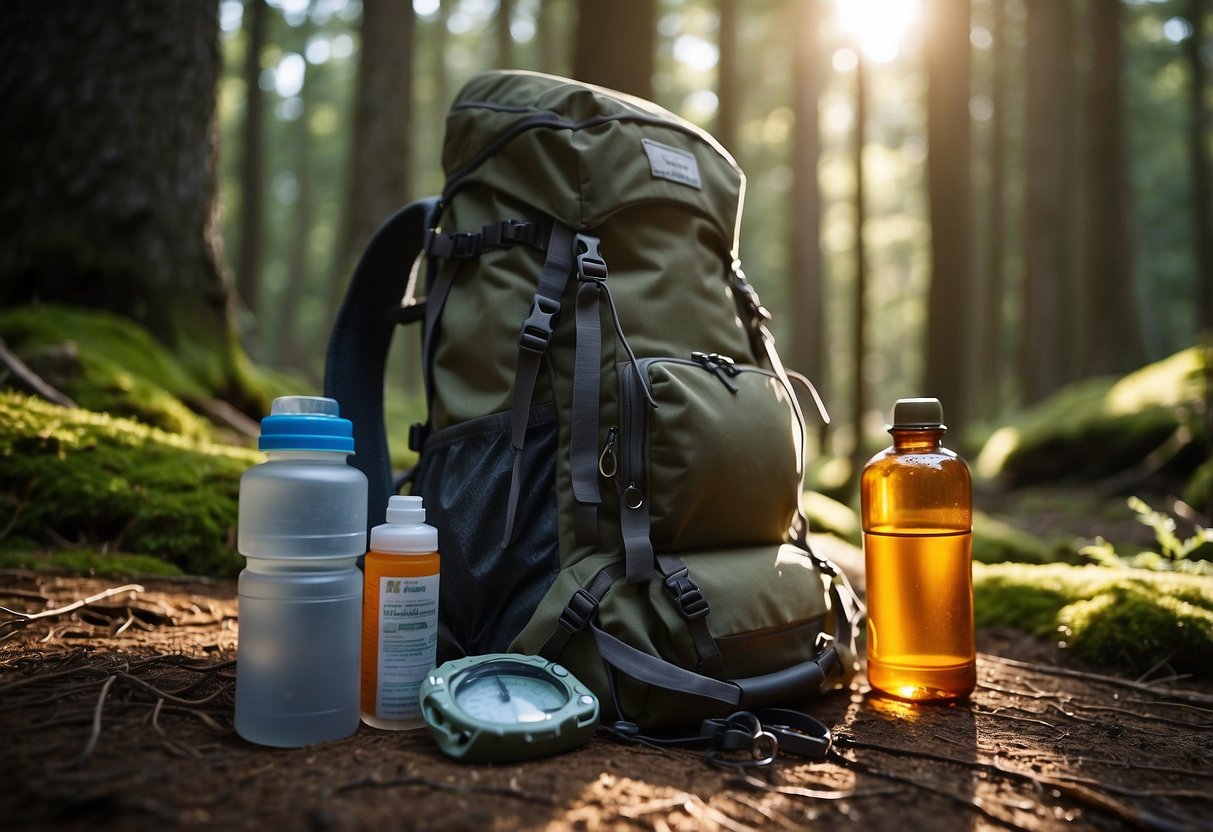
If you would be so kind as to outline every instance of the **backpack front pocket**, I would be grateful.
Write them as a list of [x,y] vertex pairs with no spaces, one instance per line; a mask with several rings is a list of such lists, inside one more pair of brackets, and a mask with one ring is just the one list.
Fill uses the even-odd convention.
[[[726,357],[696,353],[692,359],[648,358],[621,366],[620,488],[622,512],[647,513],[649,538],[655,552],[775,543],[783,541],[796,518],[802,478],[803,424],[788,387],[776,374],[758,367],[737,365]],[[650,404],[640,385],[645,383],[656,406]]]

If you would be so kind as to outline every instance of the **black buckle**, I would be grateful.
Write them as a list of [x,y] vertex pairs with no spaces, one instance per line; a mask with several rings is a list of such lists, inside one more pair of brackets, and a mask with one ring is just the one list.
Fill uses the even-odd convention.
[[481,240],[479,234],[471,232],[459,232],[447,235],[451,242],[451,252],[448,259],[463,260],[469,260],[478,257],[481,252]]
[[434,229],[430,229],[426,231],[423,248],[426,253],[443,259],[468,260],[478,257],[481,252],[481,243],[480,234],[471,232],[460,232],[448,234],[439,233]]
[[521,244],[533,247],[539,235],[539,227],[538,223],[522,220],[503,220],[492,226],[485,226],[483,233],[487,242],[490,238],[490,228],[497,245],[508,245]]
[[772,320],[772,316],[762,304],[755,289],[748,281],[743,271],[734,263],[734,281],[733,288],[735,293],[741,298],[750,314],[749,324],[753,328],[767,324]]
[[546,350],[553,332],[553,320],[560,309],[560,302],[536,294],[533,300],[532,306],[529,316],[523,323],[519,338],[519,347],[529,351],[540,353]]
[[582,631],[598,607],[598,601],[584,589],[579,589],[570,600],[558,618],[558,623],[562,628],[571,633]]
[[575,238],[575,247],[580,250],[576,257],[579,280],[583,282],[595,282],[600,283],[606,280],[608,275],[607,266],[598,249],[599,241],[596,237],[578,234]]
[[408,445],[409,449],[416,452],[420,452],[424,445],[428,437],[430,430],[429,425],[424,423],[414,423],[409,427],[408,438]]
[[710,611],[709,606],[699,587],[690,576],[688,567],[684,567],[666,578],[665,585],[673,600],[677,603],[684,618],[689,621],[705,617]]

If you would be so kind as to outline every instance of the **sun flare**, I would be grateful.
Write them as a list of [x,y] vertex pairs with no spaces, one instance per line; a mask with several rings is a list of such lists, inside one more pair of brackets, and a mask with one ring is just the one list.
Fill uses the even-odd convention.
[[836,0],[840,26],[843,32],[856,41],[864,56],[877,63],[887,63],[897,57],[907,33],[918,23],[921,12],[921,0]]

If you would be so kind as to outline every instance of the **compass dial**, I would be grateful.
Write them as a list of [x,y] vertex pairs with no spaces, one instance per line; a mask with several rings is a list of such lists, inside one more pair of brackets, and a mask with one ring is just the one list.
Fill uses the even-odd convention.
[[453,700],[470,716],[498,723],[531,723],[543,721],[564,707],[569,701],[567,692],[542,675],[523,665],[509,662],[483,665],[456,681]]
[[423,719],[441,750],[452,758],[477,762],[512,762],[560,753],[586,744],[595,732],[599,717],[599,703],[594,694],[564,667],[541,657],[509,653],[465,657],[450,661],[432,670],[420,685],[419,697]]

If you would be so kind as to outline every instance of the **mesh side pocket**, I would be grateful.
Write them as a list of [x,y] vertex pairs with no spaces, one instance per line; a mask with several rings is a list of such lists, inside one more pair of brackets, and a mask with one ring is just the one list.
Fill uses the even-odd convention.
[[514,461],[510,440],[509,413],[495,414],[455,425],[432,435],[424,447],[414,477],[413,492],[424,497],[428,523],[438,528],[441,569],[439,616],[467,655],[504,651],[529,620],[560,567],[555,490],[555,462],[558,446],[558,424],[554,408],[548,404],[531,410],[522,462],[522,484],[518,502],[514,539],[506,549],[502,547],[506,508]]

